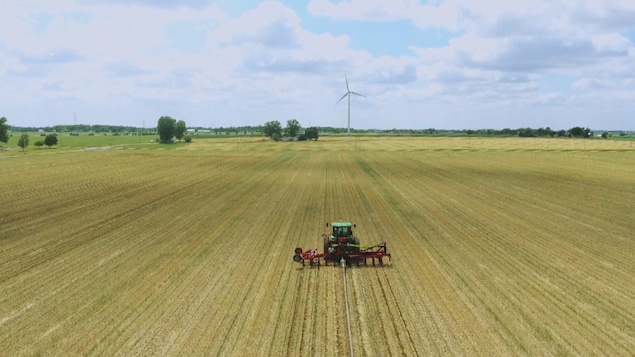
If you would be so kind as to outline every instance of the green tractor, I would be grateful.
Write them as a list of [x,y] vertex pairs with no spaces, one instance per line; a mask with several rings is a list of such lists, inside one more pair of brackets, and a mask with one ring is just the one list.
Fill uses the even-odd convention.
[[[349,222],[333,222],[329,224],[332,228],[331,234],[323,234],[324,246],[324,258],[327,262],[332,261],[338,263],[343,258],[350,264],[350,256],[353,255],[360,253],[360,243],[358,238],[354,236],[352,229],[357,227],[356,225]],[[329,223],[325,224],[328,228]]]

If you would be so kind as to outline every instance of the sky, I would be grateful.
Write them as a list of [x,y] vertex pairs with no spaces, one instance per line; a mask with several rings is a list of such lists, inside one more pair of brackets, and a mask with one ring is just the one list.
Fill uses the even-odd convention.
[[462,129],[546,127],[556,130],[580,126],[598,130],[635,130],[635,0],[307,0],[303,1],[199,0],[0,0],[0,114],[13,126],[49,126],[61,124],[105,124],[155,128],[159,117],[166,115],[186,122],[189,127],[221,127],[259,125],[277,119],[284,127],[289,119],[297,119],[303,127],[318,126],[347,127],[348,98],[339,101],[349,89],[364,96],[351,95],[351,127],[359,129]]

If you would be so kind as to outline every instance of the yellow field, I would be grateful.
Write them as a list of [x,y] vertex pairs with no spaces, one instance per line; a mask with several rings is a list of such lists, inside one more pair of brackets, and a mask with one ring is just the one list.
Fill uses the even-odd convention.
[[290,356],[313,355],[348,355],[349,345],[345,316],[341,267],[304,268],[291,260],[294,247],[319,248],[325,222],[339,219],[355,221],[362,245],[387,241],[394,260],[388,266],[347,268],[355,355],[599,355],[624,356],[635,355],[635,148],[627,141],[553,139],[411,138],[324,138],[317,142],[282,143],[242,138],[223,140],[201,140],[169,150],[137,148],[32,153],[0,157],[0,354],[9,356],[34,355],[183,355]]

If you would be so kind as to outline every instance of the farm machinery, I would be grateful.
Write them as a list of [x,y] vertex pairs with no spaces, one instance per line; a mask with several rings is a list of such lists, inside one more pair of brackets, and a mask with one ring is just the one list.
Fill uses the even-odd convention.
[[[322,235],[324,246],[322,254],[315,249],[305,251],[299,247],[295,249],[293,260],[304,265],[307,261],[311,266],[319,265],[322,259],[327,266],[329,262],[351,265],[353,264],[360,265],[362,262],[367,265],[369,258],[374,266],[378,262],[381,266],[384,263],[383,258],[387,258],[391,259],[391,255],[387,250],[386,241],[372,246],[361,246],[358,238],[354,235],[352,229],[357,226],[349,222],[332,222],[330,225],[332,229],[331,233]],[[329,228],[329,222],[325,225]]]

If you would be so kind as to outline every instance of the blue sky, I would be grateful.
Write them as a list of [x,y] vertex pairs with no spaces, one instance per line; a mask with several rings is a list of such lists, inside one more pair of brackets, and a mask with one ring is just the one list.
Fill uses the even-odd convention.
[[366,96],[351,98],[351,127],[363,129],[424,128],[453,129],[544,127],[567,129],[576,126],[604,129],[635,130],[635,3],[631,0],[489,0],[377,0],[243,1],[199,0],[0,0],[0,113],[13,126],[42,126],[77,123],[127,125],[153,127],[160,116],[168,115],[194,126],[225,126],[260,125],[267,121],[297,119],[303,125],[346,127],[347,101],[336,103],[346,91],[345,76],[351,89]]

